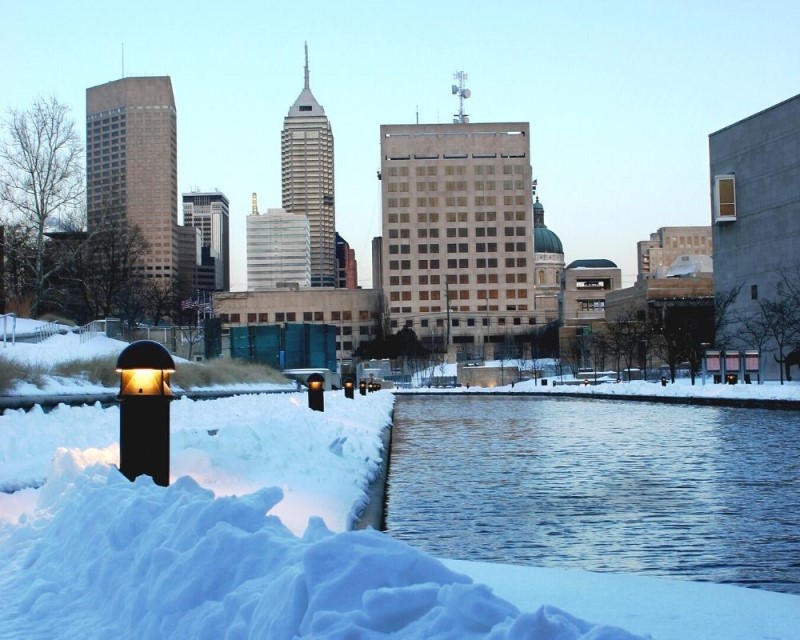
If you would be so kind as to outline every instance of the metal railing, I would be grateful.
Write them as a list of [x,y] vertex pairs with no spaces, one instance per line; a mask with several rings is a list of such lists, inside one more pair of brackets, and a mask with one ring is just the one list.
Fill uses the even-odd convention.
[[35,328],[36,341],[41,342],[51,337],[60,333],[61,325],[57,322],[53,321],[41,325]]
[[94,320],[78,328],[79,338],[81,343],[84,343],[91,339],[100,335],[105,335],[106,328],[105,325],[105,320]]
[[0,316],[3,320],[3,346],[5,349],[7,345],[8,331],[8,320],[11,319],[12,323],[11,336],[12,346],[15,346],[16,342],[16,321],[17,317],[15,313],[7,313]]

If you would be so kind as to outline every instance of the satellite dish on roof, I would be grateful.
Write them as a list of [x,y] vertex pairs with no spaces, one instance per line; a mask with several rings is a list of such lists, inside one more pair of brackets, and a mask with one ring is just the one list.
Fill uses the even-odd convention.
[[452,85],[452,94],[454,95],[458,93],[459,89],[460,88],[456,85]]
[[465,99],[471,97],[471,91],[468,89],[464,89],[463,92],[463,96]]

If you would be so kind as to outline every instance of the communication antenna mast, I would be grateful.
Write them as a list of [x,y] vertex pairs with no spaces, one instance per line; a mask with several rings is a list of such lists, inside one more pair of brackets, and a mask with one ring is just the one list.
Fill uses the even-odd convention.
[[468,76],[465,72],[461,71],[454,74],[454,79],[458,81],[458,84],[452,84],[452,95],[458,95],[459,101],[459,108],[458,113],[453,116],[453,123],[460,124],[469,123],[469,116],[464,113],[464,100],[469,98],[471,95],[471,91],[467,88],[465,88],[464,84]]
[[257,197],[257,193],[253,192],[251,197],[252,215],[257,215],[259,214],[258,210]]

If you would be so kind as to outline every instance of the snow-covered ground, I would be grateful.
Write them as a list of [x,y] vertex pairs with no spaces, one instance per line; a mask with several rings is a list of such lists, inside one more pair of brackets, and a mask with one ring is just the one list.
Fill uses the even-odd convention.
[[[736,587],[611,574],[438,560],[375,531],[349,531],[381,462],[381,436],[390,421],[394,395],[383,391],[347,400],[341,391],[325,393],[325,413],[309,411],[305,394],[256,395],[208,401],[177,400],[171,404],[171,486],[165,489],[142,477],[132,484],[117,471],[119,409],[61,406],[50,413],[6,411],[0,419],[0,490],[0,518],[0,638],[298,638],[459,638],[620,639],[638,637],[697,639],[800,639],[800,597]],[[116,353],[127,345],[99,337],[84,343],[62,335],[39,345],[6,346],[13,357],[47,361],[103,352]],[[748,395],[770,388],[767,397],[795,397],[796,385],[705,385],[710,391]],[[702,386],[633,383],[586,387],[584,391],[614,389],[702,393]],[[85,386],[52,379],[51,387],[86,394]],[[548,394],[584,387],[549,387]]]

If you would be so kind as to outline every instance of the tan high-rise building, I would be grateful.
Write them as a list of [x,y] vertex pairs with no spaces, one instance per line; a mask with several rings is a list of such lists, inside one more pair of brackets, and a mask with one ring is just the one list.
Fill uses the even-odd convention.
[[414,125],[385,125],[381,127],[382,237],[382,283],[392,330],[409,325],[425,345],[448,343],[448,348],[491,356],[498,348],[531,331],[531,326],[543,321],[544,315],[535,308],[534,285],[534,260],[529,123],[509,123]]
[[311,285],[336,287],[337,279],[335,226],[334,165],[334,140],[330,124],[324,110],[311,93],[309,79],[308,50],[306,45],[304,87],[284,121],[281,150],[282,164],[282,208],[289,212],[307,216],[310,225],[311,251]]
[[86,92],[87,217],[89,229],[97,228],[105,220],[125,220],[130,225],[137,225],[147,246],[143,267],[147,276],[177,280],[178,264],[178,246],[175,229],[178,223],[177,134],[176,110],[170,77],[130,77],[89,88]]

